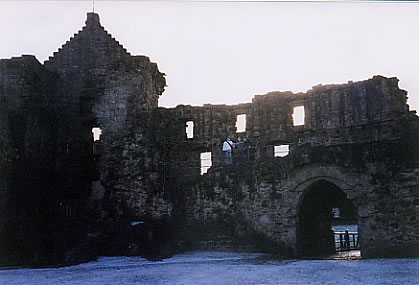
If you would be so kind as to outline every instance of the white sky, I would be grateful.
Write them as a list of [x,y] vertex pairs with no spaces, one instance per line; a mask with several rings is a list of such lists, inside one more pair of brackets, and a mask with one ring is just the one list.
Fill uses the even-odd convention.
[[[201,105],[205,103],[221,103],[232,104],[249,102],[254,95],[276,90],[306,91],[316,84],[342,83],[367,79],[377,74],[399,77],[401,88],[408,90],[411,109],[419,109],[419,3],[369,2],[315,2],[232,2],[104,1],[95,1],[95,11],[100,14],[102,25],[134,55],[146,55],[159,65],[160,70],[166,73],[168,86],[160,101],[161,106],[174,106],[178,104]],[[86,13],[92,10],[92,1],[0,1],[0,59],[23,54],[34,54],[42,62],[84,25]]]

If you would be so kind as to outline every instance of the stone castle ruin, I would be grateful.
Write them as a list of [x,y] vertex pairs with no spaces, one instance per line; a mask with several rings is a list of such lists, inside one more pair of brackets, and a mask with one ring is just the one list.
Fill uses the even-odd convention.
[[[359,247],[363,257],[398,256],[419,256],[419,118],[406,104],[407,92],[398,88],[398,79],[376,76],[368,80],[338,85],[318,85],[305,93],[275,92],[255,96],[250,103],[234,105],[204,105],[199,107],[180,105],[175,108],[158,108],[158,100],[166,85],[164,74],[146,56],[132,56],[102,27],[97,14],[88,12],[86,25],[46,61],[42,64],[32,55],[0,60],[0,226],[0,264],[56,264],[81,261],[100,255],[129,255],[160,256],[183,250],[201,248],[231,248],[272,252],[287,257],[329,254],[334,248],[331,226],[339,218],[358,225]],[[222,146],[228,136],[235,145],[231,159],[227,158]],[[295,112],[303,113],[304,119],[299,122]]]

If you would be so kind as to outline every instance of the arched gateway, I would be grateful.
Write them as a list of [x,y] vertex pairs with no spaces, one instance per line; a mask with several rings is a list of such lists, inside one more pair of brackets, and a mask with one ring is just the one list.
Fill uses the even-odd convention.
[[[288,222],[292,225],[290,235],[286,242],[296,256],[302,257],[307,256],[323,256],[334,252],[342,246],[339,235],[334,236],[334,232],[343,232],[348,228],[350,232],[357,231],[356,242],[360,247],[362,255],[363,235],[364,228],[368,223],[369,219],[365,214],[368,210],[368,206],[365,202],[365,196],[371,187],[368,176],[361,174],[356,174],[348,172],[343,168],[336,166],[328,166],[314,165],[294,171],[285,186],[290,190],[286,192],[287,200],[292,201],[289,207],[293,209]],[[351,235],[351,244],[354,245],[353,239]]]
[[350,244],[349,233],[346,235],[339,235],[340,240],[335,241],[336,229],[343,226],[348,227],[350,225],[357,224],[357,210],[353,202],[349,199],[344,191],[334,184],[325,179],[321,179],[314,182],[307,187],[303,194],[299,207],[297,235],[297,241],[299,255],[304,256],[318,256],[335,253],[336,248],[342,249],[343,248],[350,250]]

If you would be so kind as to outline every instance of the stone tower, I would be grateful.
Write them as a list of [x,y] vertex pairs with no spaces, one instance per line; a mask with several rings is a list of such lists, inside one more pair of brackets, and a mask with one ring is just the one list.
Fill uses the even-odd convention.
[[[126,180],[128,175],[133,175],[139,168],[143,169],[147,159],[152,159],[152,153],[149,149],[153,135],[151,125],[153,111],[157,108],[158,98],[164,90],[165,82],[163,74],[158,71],[157,65],[144,56],[132,56],[101,26],[98,14],[88,12],[85,26],[68,41],[42,65],[32,56],[1,60],[1,74],[2,116],[1,125],[4,135],[2,145],[4,154],[1,159],[3,204],[9,216],[3,216],[1,231],[5,231],[1,247],[10,248],[10,253],[2,251],[6,262],[16,260],[16,255],[21,256],[22,262],[43,262],[37,259],[42,255],[45,262],[59,262],[73,250],[77,251],[81,243],[96,224],[93,220],[98,207],[103,208],[96,199],[101,199],[106,195],[110,201],[118,200],[118,196],[105,191],[105,187],[118,187],[118,180]],[[94,142],[92,128],[100,129],[102,134],[99,141]],[[105,218],[112,209],[108,208],[102,212]]]

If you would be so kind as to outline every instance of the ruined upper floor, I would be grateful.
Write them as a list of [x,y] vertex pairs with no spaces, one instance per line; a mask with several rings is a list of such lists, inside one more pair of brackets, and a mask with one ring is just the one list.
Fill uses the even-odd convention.
[[159,119],[156,130],[161,144],[167,143],[174,144],[201,144],[220,145],[226,137],[257,140],[260,145],[293,143],[332,144],[371,141],[394,138],[398,136],[392,128],[385,128],[386,124],[397,123],[413,114],[406,103],[407,91],[398,88],[398,78],[388,78],[381,76],[375,76],[368,80],[338,85],[318,85],[304,93],[281,92],[277,91],[255,96],[250,103],[246,103],[235,105],[214,105],[208,104],[198,107],[186,105],[180,105],[175,108],[159,108]]

